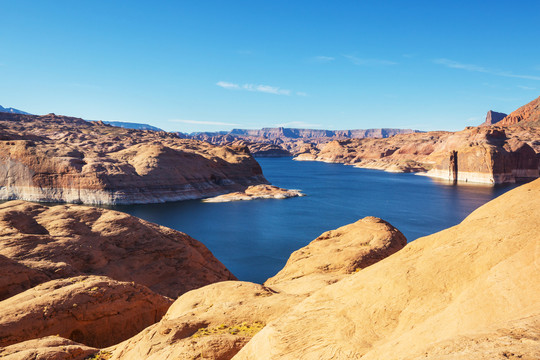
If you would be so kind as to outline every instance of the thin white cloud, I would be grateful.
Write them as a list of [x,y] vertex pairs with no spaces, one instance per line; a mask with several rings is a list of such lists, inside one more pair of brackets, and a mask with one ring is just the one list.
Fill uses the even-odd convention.
[[232,126],[236,126],[241,125],[236,123],[232,123],[213,121],[203,121],[195,120],[175,119],[171,119],[170,122],[177,122],[189,124],[206,125],[217,125]]
[[308,96],[308,94],[304,92],[296,92],[296,95],[304,97]]
[[483,67],[478,65],[462,63],[453,60],[442,58],[433,60],[434,63],[445,66],[449,68],[459,69],[473,72],[477,72],[489,74],[499,76],[505,77],[525,79],[532,80],[540,80],[540,76],[528,75],[515,74],[511,72],[507,71],[494,70]]
[[536,88],[527,86],[519,85],[517,85],[517,87],[522,89],[525,90],[536,90]]
[[223,81],[220,81],[216,83],[216,85],[226,89],[238,89],[241,87],[237,84],[231,83]]
[[284,95],[288,96],[291,95],[292,91],[287,89],[282,89],[278,87],[266,85],[246,84],[238,84],[222,81],[218,81],[216,85],[226,89],[235,90],[243,90],[253,92],[259,92],[278,95]]
[[330,62],[335,60],[335,58],[330,56],[315,56],[311,58],[311,61],[319,63],[325,63]]
[[342,55],[352,63],[359,66],[386,66],[399,64],[397,62],[381,59],[365,58],[361,58],[351,55]]
[[273,126],[278,127],[288,127],[303,128],[316,127],[320,127],[323,125],[321,124],[311,123],[300,121],[293,121],[285,123],[277,124],[276,124]]

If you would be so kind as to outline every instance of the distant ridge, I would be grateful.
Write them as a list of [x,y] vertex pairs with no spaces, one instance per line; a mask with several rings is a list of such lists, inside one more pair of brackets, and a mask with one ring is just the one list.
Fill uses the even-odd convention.
[[242,138],[248,137],[251,138],[262,138],[271,140],[276,139],[303,139],[338,138],[342,139],[353,138],[387,138],[398,134],[419,133],[419,130],[407,129],[384,128],[368,129],[340,130],[301,129],[295,128],[275,127],[277,128],[247,129],[234,129],[228,132],[224,131],[214,132],[199,132],[190,134],[189,137],[198,139],[205,140],[211,137],[229,135]]
[[141,130],[163,131],[163,130],[157,127],[147,124],[129,122],[113,121],[107,121],[103,120],[102,122],[106,124],[123,128]]
[[0,105],[0,112],[11,113],[18,114],[31,115],[30,113],[24,112],[24,111],[9,107],[10,108],[5,108]]

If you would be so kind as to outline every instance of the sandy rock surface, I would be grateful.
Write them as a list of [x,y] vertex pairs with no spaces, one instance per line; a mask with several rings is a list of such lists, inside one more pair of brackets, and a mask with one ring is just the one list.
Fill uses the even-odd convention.
[[10,298],[0,302],[0,346],[6,346],[45,336],[56,335],[94,347],[106,347],[120,342],[136,334],[146,327],[159,321],[171,304],[173,300],[157,294],[144,286],[126,282],[121,282],[102,276],[80,276],[72,278],[53,280],[34,287]]
[[350,225],[323,234],[307,246],[294,253],[282,271],[262,285],[245,282],[233,281],[217,283],[186,293],[175,302],[160,322],[121,344],[108,349],[113,353],[113,359],[183,359],[206,358],[224,360],[230,359],[259,331],[268,323],[280,317],[319,288],[338,281],[361,268],[368,266],[403,247],[406,242],[405,237],[388,223],[376,218],[369,217]]
[[48,206],[20,201],[12,201],[0,205],[0,266],[16,267],[18,272],[15,278],[9,273],[0,273],[0,282],[4,293],[11,295],[45,280],[70,277],[86,274],[104,275],[120,281],[131,281],[148,287],[155,292],[174,299],[187,291],[212,283],[236,278],[212,254],[203,244],[183,233],[116,211],[73,205]]
[[350,274],[355,273],[387,257],[401,249],[406,245],[407,241],[401,232],[385,221],[374,217],[367,217],[354,223],[324,233],[314,240],[308,245],[292,253],[283,269],[263,284],[277,291],[298,294],[308,294],[325,286],[333,283]]
[[6,347],[0,347],[0,358],[7,360],[84,360],[93,355],[99,352],[99,350],[58,336],[50,336],[26,341]]
[[479,208],[458,225],[435,234],[416,240],[397,253],[332,285],[322,288],[279,318],[266,325],[233,359],[418,359],[423,358],[446,359],[534,359],[540,357],[540,301],[540,282],[538,276],[540,268],[540,179],[511,191]]

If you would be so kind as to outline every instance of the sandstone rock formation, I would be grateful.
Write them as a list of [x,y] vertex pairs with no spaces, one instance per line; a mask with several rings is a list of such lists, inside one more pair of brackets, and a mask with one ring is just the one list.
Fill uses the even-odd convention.
[[461,224],[435,234],[416,240],[397,253],[332,285],[324,287],[280,317],[267,324],[233,359],[249,359],[416,359],[425,358],[448,359],[536,359],[540,357],[540,282],[538,277],[540,247],[540,179],[511,191],[481,207],[468,216]]
[[367,217],[354,223],[324,233],[314,240],[308,245],[292,253],[283,269],[263,284],[277,291],[295,294],[308,294],[320,288],[337,281],[349,274],[354,273],[383,259],[403,248],[407,242],[406,238],[395,228],[383,220],[373,217]]
[[186,293],[177,300],[159,323],[146,329],[134,337],[108,350],[112,352],[112,359],[182,359],[205,358],[220,360],[230,359],[260,330],[269,322],[278,318],[319,288],[335,282],[351,274],[380,260],[403,247],[406,241],[403,235],[389,224],[377,218],[367,217],[355,223],[323,234],[307,246],[294,253],[282,271],[262,285],[244,282],[232,281],[217,283]]
[[184,134],[179,135],[185,138],[189,138],[206,141],[219,145],[230,145],[241,144],[247,146],[252,154],[256,157],[280,157],[296,155],[302,153],[301,149],[306,145],[323,144],[333,140],[372,138],[385,138],[400,134],[406,134],[420,132],[416,130],[406,129],[389,129],[385,128],[379,129],[335,130],[301,129],[277,127],[279,128],[265,128],[258,130],[234,129],[229,132],[203,132],[190,135]]
[[76,205],[47,206],[21,201],[12,201],[0,205],[0,268],[14,273],[0,273],[0,291],[5,297],[29,288],[41,282],[51,279],[65,278],[85,274],[104,275],[120,281],[132,281],[146,286],[159,294],[174,298],[188,291],[214,282],[235,279],[233,275],[221,264],[203,244],[183,233],[136,218],[127,214],[109,210]]
[[222,202],[239,201],[261,199],[284,199],[294,197],[304,196],[300,190],[289,190],[270,185],[256,185],[248,187],[244,192],[235,192],[222,195],[215,197],[204,199],[203,202]]
[[0,358],[7,360],[84,360],[99,352],[98,349],[86,346],[58,336],[49,336],[47,337],[30,340],[9,346],[0,348]]
[[529,145],[516,139],[508,139],[504,130],[496,128],[472,128],[454,134],[446,139],[445,143],[440,146],[431,154],[430,159],[436,163],[427,175],[453,181],[459,181],[496,184],[497,183],[509,183],[538,178],[539,174],[539,165],[536,153]]
[[159,321],[171,304],[173,300],[157,294],[144,286],[133,283],[121,282],[102,276],[80,276],[72,278],[53,280],[39,285],[0,302],[0,346],[6,346],[37,338],[52,335],[58,335],[93,347],[106,347],[120,342],[136,334],[146,327]]
[[513,125],[519,123],[536,123],[536,125],[540,125],[540,96],[534,100],[523,106],[511,113],[502,120],[497,124],[504,126]]
[[51,114],[42,116],[0,113],[0,200],[18,199],[47,202],[68,202],[94,204],[118,204],[159,202],[206,197],[244,189],[250,185],[267,183],[258,164],[253,158],[246,147],[217,147],[201,141],[180,139],[176,135],[164,132],[125,129],[107,125],[102,122],[89,122],[79,119]]
[[490,126],[495,124],[499,122],[508,115],[506,114],[489,110],[486,116],[486,120],[479,126]]

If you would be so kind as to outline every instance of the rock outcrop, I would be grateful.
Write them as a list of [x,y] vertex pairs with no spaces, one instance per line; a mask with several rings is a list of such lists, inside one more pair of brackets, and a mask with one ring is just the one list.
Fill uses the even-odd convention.
[[498,125],[506,126],[513,125],[519,123],[535,123],[537,126],[540,125],[540,96],[534,100],[511,113],[498,123]]
[[99,352],[99,350],[58,336],[49,336],[43,338],[35,339],[0,348],[0,358],[7,360],[84,360]]
[[374,217],[367,217],[354,223],[324,233],[314,240],[308,245],[292,253],[283,269],[263,284],[277,291],[295,294],[309,294],[314,291],[371,265],[387,257],[401,249],[406,245],[407,241],[401,232],[385,221]]
[[51,114],[42,116],[0,113],[0,200],[19,199],[46,202],[65,202],[95,204],[119,204],[160,202],[207,197],[245,189],[248,185],[267,184],[259,164],[252,158],[247,147],[216,146],[200,141],[181,139],[172,133],[126,129],[107,125],[102,122],[89,122],[79,119]]
[[507,114],[502,113],[489,110],[486,116],[486,120],[479,126],[490,126],[496,124],[501,121],[501,120],[507,116]]
[[270,185],[255,185],[248,187],[244,192],[235,192],[222,195],[215,197],[204,199],[203,202],[223,202],[240,201],[262,199],[284,199],[294,197],[305,196],[300,190],[289,190]]
[[458,181],[495,184],[500,183],[511,183],[538,178],[539,174],[539,167],[537,155],[529,145],[516,139],[508,139],[505,132],[502,128],[481,128],[469,129],[453,134],[431,154],[430,159],[436,163],[426,175],[452,181]]
[[294,253],[282,271],[262,285],[244,282],[232,281],[217,283],[186,293],[177,300],[159,323],[146,329],[134,337],[108,350],[112,352],[112,359],[133,359],[142,358],[153,360],[208,358],[218,360],[230,359],[260,330],[268,323],[280,317],[316,290],[346,277],[360,269],[371,265],[403,247],[406,241],[403,235],[389,224],[377,218],[367,217],[355,223],[323,234],[307,246]]
[[157,294],[144,286],[133,283],[115,281],[107,277],[93,275],[54,280],[41,284],[0,302],[0,346],[6,346],[41,337],[56,335],[95,347],[106,347],[121,342],[160,320],[171,304],[173,300]]
[[185,234],[120,212],[77,205],[46,206],[22,201],[12,201],[0,205],[0,268],[14,273],[3,272],[0,276],[0,291],[6,297],[48,280],[72,277],[85,274],[104,275],[119,281],[131,281],[148,287],[157,293],[174,299],[185,292],[215,282],[235,279],[233,275],[221,264],[203,244]]
[[315,293],[283,315],[268,324],[235,356],[234,360],[259,359],[416,359],[425,358],[448,359],[536,359],[540,357],[540,284],[539,277],[540,179],[511,191],[477,209],[459,225],[410,243],[402,250],[381,261]]

